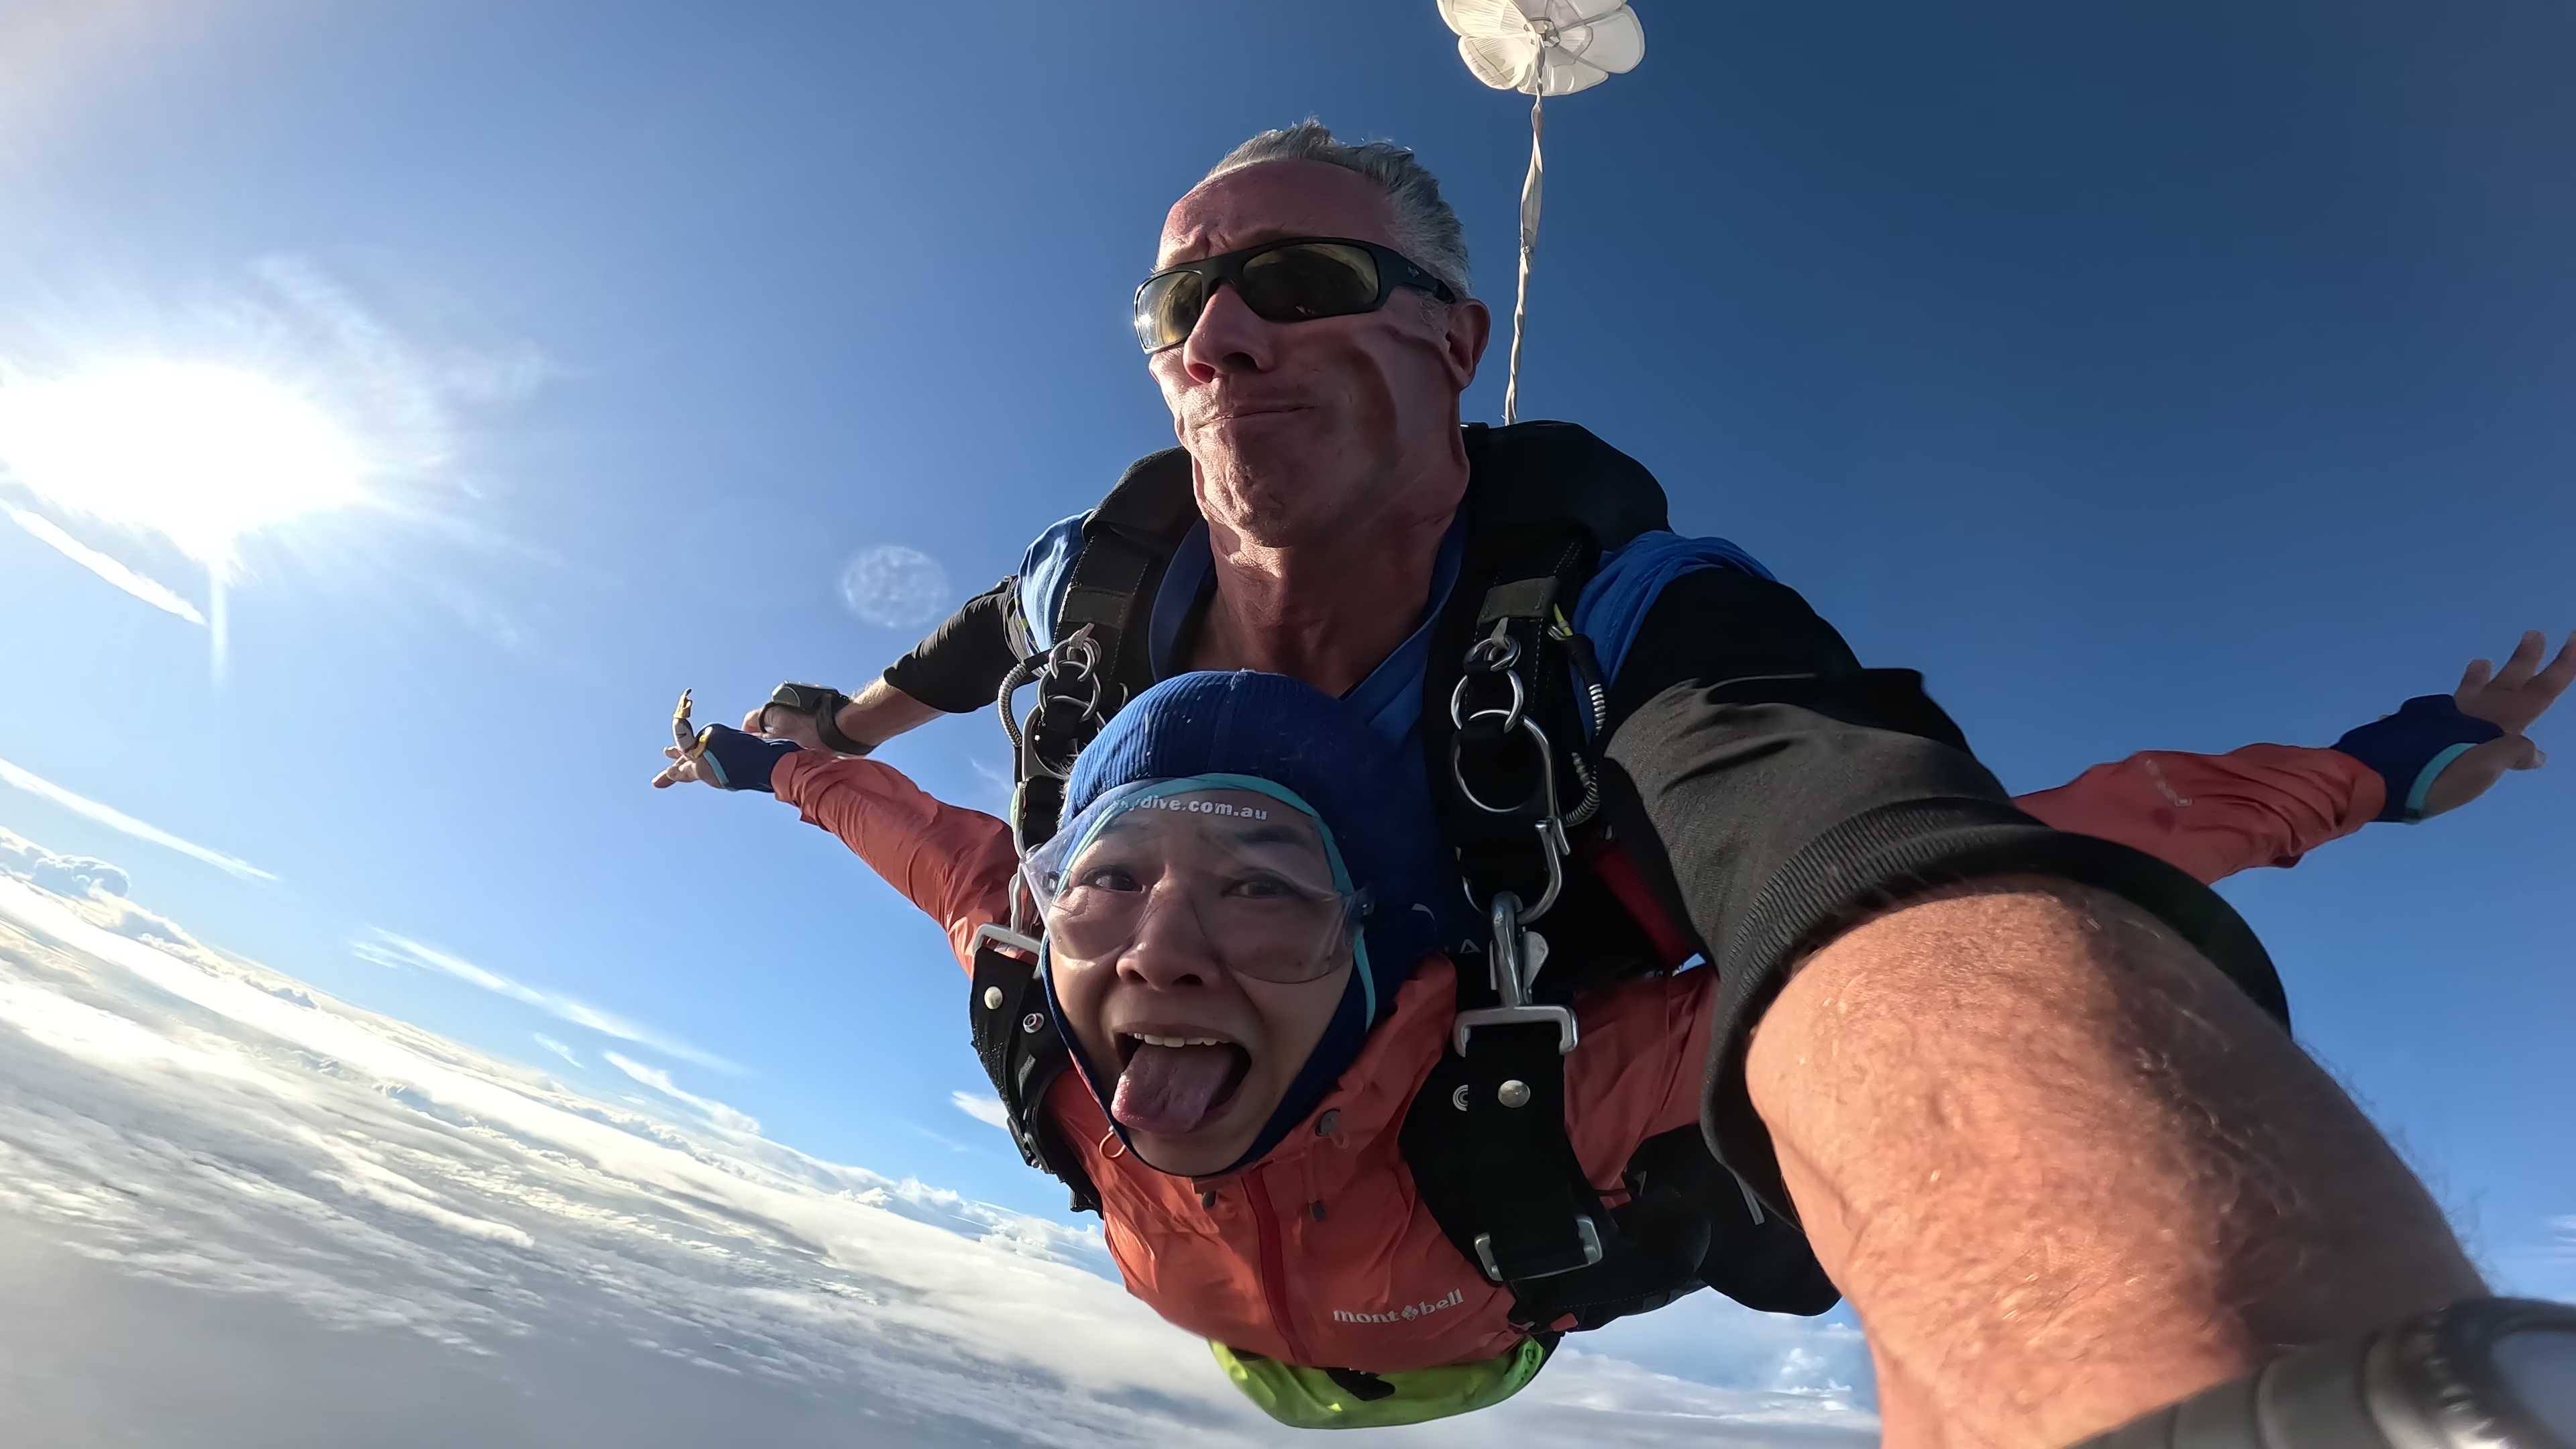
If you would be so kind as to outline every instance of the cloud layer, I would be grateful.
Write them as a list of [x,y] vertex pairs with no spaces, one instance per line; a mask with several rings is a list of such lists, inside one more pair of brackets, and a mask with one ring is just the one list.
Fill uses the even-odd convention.
[[758,1135],[761,1129],[756,1119],[722,1102],[695,1095],[677,1086],[668,1071],[634,1060],[612,1050],[601,1053],[608,1063],[631,1078],[694,1109],[715,1126],[730,1132]]
[[[1109,1280],[1097,1232],[1011,1213],[934,1188],[812,1158],[738,1128],[710,1129],[608,1104],[196,943],[167,923],[107,898],[54,896],[26,881],[15,854],[0,862],[0,1295],[0,1390],[25,1441],[199,1446],[609,1442],[631,1449],[716,1443],[968,1445],[1307,1444],[1240,1401],[1198,1344],[1160,1323]],[[1420,1446],[1487,1444],[1499,1438],[1612,1445],[1867,1444],[1875,1421],[1846,1394],[1807,1383],[1775,1388],[1769,1372],[1846,1346],[1832,1330],[1736,1315],[1777,1328],[1741,1387],[1711,1386],[1609,1354],[1606,1335],[1564,1355],[1522,1398],[1490,1414],[1408,1431]],[[1728,1332],[1731,1319],[1671,1319],[1675,1340]]]

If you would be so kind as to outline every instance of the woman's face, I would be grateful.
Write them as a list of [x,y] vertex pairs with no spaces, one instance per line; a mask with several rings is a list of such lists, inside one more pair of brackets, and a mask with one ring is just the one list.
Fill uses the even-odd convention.
[[1123,810],[1056,870],[1046,913],[1051,973],[1066,1023],[1094,1070],[1115,1077],[1112,1107],[1140,1160],[1177,1176],[1224,1171],[1248,1150],[1311,1054],[1339,1004],[1352,966],[1352,914],[1334,881],[1318,828],[1308,816],[1256,791],[1208,790],[1150,800]]

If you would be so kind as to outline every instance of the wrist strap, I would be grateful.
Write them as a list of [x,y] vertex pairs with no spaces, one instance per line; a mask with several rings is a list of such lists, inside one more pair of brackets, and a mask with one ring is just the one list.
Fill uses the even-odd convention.
[[874,746],[854,740],[840,729],[837,719],[840,710],[851,703],[851,698],[839,690],[824,686],[790,682],[779,685],[768,702],[769,706],[784,707],[806,715],[814,721],[819,743],[835,753],[853,756],[868,756]]

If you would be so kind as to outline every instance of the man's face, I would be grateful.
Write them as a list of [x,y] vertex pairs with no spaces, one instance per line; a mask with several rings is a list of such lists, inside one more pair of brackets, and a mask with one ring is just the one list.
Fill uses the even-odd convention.
[[[1212,522],[1260,546],[1281,547],[1325,537],[1428,501],[1407,498],[1401,485],[1415,477],[1438,478],[1436,463],[1456,448],[1456,399],[1473,377],[1490,324],[1481,303],[1437,304],[1421,293],[1400,288],[1375,312],[1289,323],[1269,323],[1253,313],[1229,286],[1218,289],[1186,342],[1151,356],[1149,365],[1174,418],[1176,435],[1197,464],[1200,506]],[[1322,162],[1280,161],[1257,165],[1204,182],[1173,206],[1162,234],[1157,269],[1286,236],[1345,237],[1393,246],[1388,198],[1364,177]]]

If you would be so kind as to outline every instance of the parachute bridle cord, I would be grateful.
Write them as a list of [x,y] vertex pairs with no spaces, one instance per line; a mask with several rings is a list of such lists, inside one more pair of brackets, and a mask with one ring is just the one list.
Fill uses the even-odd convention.
[[[1507,426],[1518,421],[1518,389],[1526,327],[1527,296],[1533,260],[1544,173],[1541,140],[1543,125],[1543,93],[1533,93],[1531,112],[1532,148],[1522,196],[1517,287],[1502,420]],[[1555,44],[1552,34],[1547,43]]]
[[1459,38],[1459,54],[1479,81],[1493,88],[1531,95],[1531,157],[1521,199],[1518,279],[1503,414],[1506,426],[1519,420],[1518,386],[1526,331],[1527,294],[1538,228],[1544,172],[1542,142],[1544,98],[1582,91],[1638,64],[1644,53],[1643,27],[1629,5],[1618,0],[1436,0],[1444,21]]

